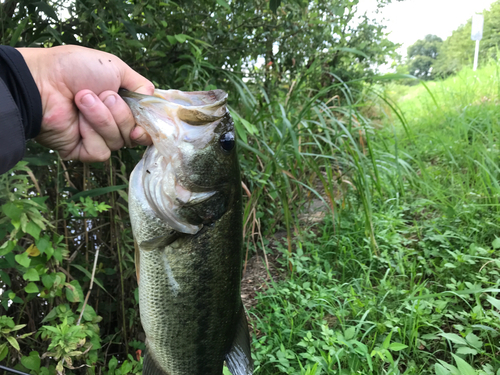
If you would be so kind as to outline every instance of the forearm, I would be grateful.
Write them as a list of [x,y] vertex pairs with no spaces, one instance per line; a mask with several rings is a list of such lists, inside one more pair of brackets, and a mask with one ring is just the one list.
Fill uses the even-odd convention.
[[42,108],[40,94],[26,63],[21,54],[13,48],[5,46],[0,46],[0,169],[0,173],[4,173],[14,166],[24,156],[26,140],[33,138],[39,133],[42,119]]

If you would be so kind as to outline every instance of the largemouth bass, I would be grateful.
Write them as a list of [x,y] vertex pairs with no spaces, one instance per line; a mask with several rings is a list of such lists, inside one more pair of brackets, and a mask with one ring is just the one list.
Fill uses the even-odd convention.
[[153,97],[126,91],[119,92],[130,107],[138,124],[152,136],[153,144],[147,150],[130,177],[129,196],[129,209],[136,248],[136,268],[139,287],[139,303],[141,322],[145,332],[147,348],[143,368],[143,375],[222,375],[224,359],[233,375],[247,375],[253,372],[247,322],[240,295],[242,255],[242,197],[239,164],[237,159],[234,124],[226,107],[227,94],[221,90],[202,92],[183,92],[175,90],[156,90]]

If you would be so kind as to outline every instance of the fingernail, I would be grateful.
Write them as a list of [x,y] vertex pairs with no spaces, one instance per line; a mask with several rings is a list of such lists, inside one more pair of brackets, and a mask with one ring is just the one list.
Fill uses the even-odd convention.
[[91,94],[85,94],[81,99],[81,104],[88,107],[92,106],[95,102],[95,99],[93,95]]
[[110,95],[104,100],[104,104],[109,108],[113,106],[116,102],[116,97],[114,95]]

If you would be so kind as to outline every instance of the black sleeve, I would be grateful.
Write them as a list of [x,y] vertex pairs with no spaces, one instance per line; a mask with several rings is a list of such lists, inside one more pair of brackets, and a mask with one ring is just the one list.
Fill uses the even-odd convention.
[[13,167],[24,156],[26,140],[36,137],[40,131],[42,116],[42,107],[40,94],[38,89],[23,57],[16,49],[6,46],[0,46],[0,173],[4,173]]

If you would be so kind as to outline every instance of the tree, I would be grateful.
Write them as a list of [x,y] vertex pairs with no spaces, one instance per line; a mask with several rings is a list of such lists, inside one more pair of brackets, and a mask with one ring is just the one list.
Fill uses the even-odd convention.
[[408,61],[409,73],[422,79],[431,79],[433,76],[433,65],[438,57],[441,46],[443,42],[442,39],[437,36],[428,34],[423,40],[419,40],[408,48]]
[[435,64],[435,73],[440,76],[444,77],[458,72],[465,66],[472,66],[474,53],[474,41],[471,40],[471,19],[465,25],[461,25],[457,30],[453,31],[452,35],[445,40],[442,46],[441,53]]
[[[472,21],[470,18],[466,23],[458,27],[443,43],[440,54],[434,66],[436,73],[441,76],[447,76],[456,73],[466,66],[472,67],[474,58],[475,42],[471,40],[471,35]],[[484,18],[483,38],[480,43],[479,58],[479,65],[489,61],[498,59],[498,47],[500,44],[500,1],[497,1],[490,6],[490,9],[483,12]]]

